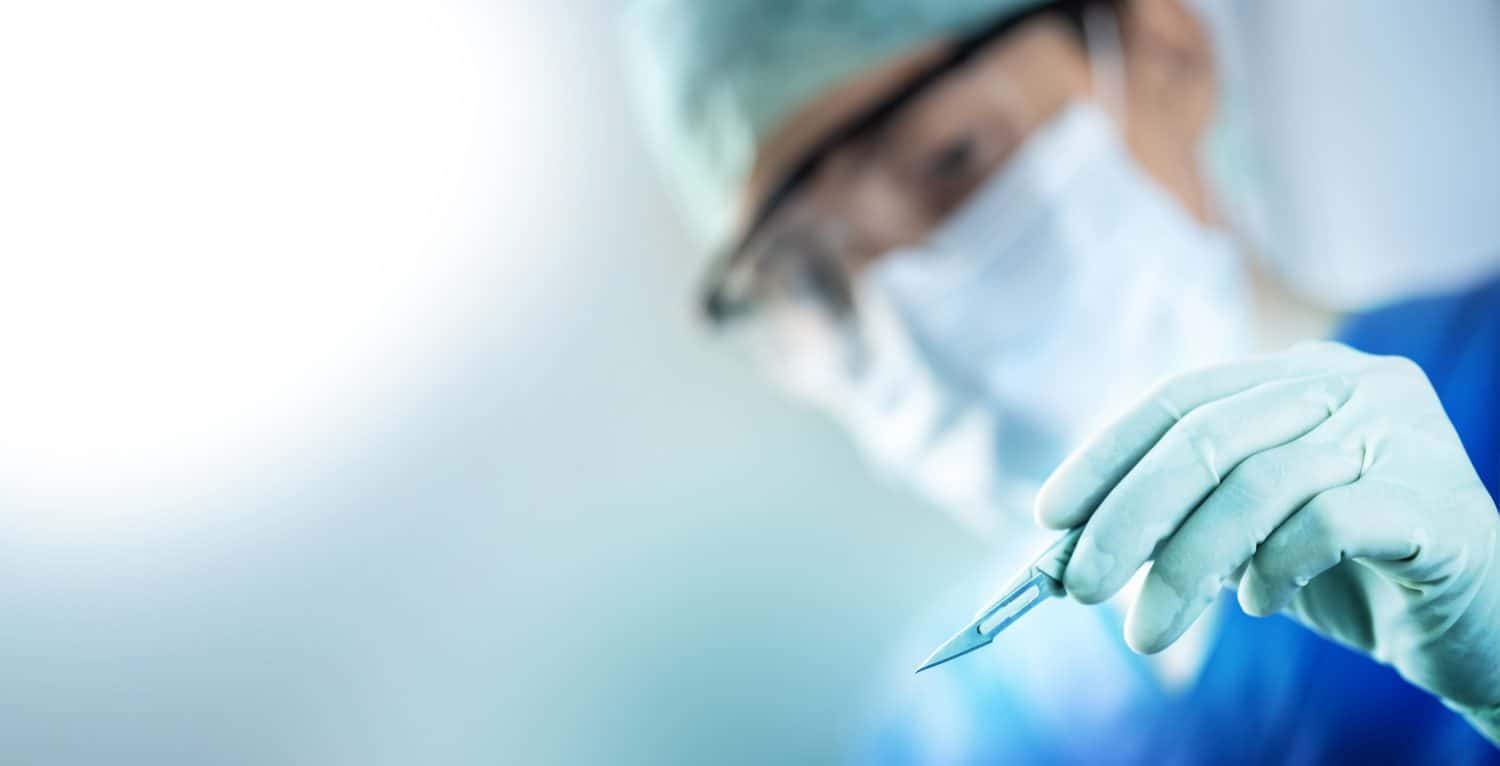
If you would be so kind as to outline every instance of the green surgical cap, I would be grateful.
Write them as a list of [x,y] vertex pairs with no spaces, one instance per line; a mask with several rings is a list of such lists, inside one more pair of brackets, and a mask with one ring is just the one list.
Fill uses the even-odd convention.
[[637,105],[653,147],[700,233],[712,242],[722,242],[729,235],[740,190],[749,173],[759,143],[796,110],[837,83],[929,40],[961,33],[986,22],[1039,5],[1041,0],[636,0],[626,16],[626,56]]

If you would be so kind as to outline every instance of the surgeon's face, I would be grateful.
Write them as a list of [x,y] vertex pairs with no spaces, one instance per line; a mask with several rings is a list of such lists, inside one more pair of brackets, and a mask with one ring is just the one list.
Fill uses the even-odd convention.
[[[1026,22],[984,49],[978,57],[934,82],[875,129],[828,152],[815,175],[799,186],[789,215],[834,223],[841,233],[840,254],[854,270],[885,252],[919,241],[948,216],[987,177],[1001,168],[1027,138],[1072,99],[1099,95],[1108,84],[1094,82],[1090,54],[1076,32],[1061,18],[1042,16]],[[1192,214],[1207,221],[1208,211],[1194,152],[1212,107],[1213,79],[1209,46],[1201,28],[1177,0],[1123,0],[1118,5],[1118,34],[1099,35],[1112,47],[1119,40],[1125,49],[1092,53],[1118,55],[1123,67],[1125,138],[1134,158]],[[743,198],[745,226],[787,175],[831,131],[904,86],[946,52],[948,43],[939,41],[899,57],[827,93],[792,116],[763,144]]]

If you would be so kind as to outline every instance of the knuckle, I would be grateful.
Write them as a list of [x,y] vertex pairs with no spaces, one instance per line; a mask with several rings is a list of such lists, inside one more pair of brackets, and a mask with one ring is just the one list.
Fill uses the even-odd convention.
[[1173,378],[1159,383],[1153,386],[1148,395],[1148,399],[1154,406],[1165,414],[1174,422],[1182,420],[1187,413],[1187,409],[1182,404],[1182,386],[1178,379]]
[[1216,388],[1212,383],[1215,367],[1182,372],[1158,381],[1147,390],[1146,398],[1152,405],[1165,414],[1174,422],[1180,421],[1201,405],[1205,400],[1214,397],[1206,397],[1205,393]]
[[1180,421],[1177,428],[1180,432],[1178,436],[1186,443],[1195,446],[1222,445],[1230,442],[1236,427],[1232,419],[1226,416],[1226,409],[1221,403],[1214,403],[1194,410]]
[[1214,420],[1211,408],[1200,408],[1189,412],[1180,419],[1172,430],[1173,438],[1185,443],[1189,443],[1197,439],[1212,438],[1214,430]]
[[1397,378],[1410,382],[1416,382],[1427,383],[1427,376],[1420,366],[1412,360],[1405,356],[1380,356],[1378,365],[1381,370]]
[[1387,369],[1393,372],[1407,374],[1420,374],[1420,369],[1416,363],[1407,357],[1396,355],[1388,355],[1380,358],[1380,364]]
[[1221,441],[1210,413],[1206,413],[1202,410],[1194,410],[1176,424],[1162,441],[1162,460],[1171,460],[1176,468],[1197,468],[1205,472],[1214,487],[1222,483],[1224,467],[1219,464],[1216,447]]

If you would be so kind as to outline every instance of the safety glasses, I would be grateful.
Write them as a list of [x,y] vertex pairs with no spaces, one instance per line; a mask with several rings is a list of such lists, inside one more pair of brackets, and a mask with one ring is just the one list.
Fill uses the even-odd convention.
[[911,77],[887,97],[858,114],[817,142],[760,204],[744,237],[713,258],[702,285],[702,311],[713,326],[722,327],[762,311],[767,305],[787,302],[806,305],[809,301],[836,317],[850,312],[853,303],[847,261],[839,255],[842,232],[826,223],[787,211],[836,152],[879,131],[936,84],[974,60],[977,54],[1021,25],[1044,14],[1053,14],[1065,21],[1082,39],[1087,8],[1109,0],[1052,0],[1018,13],[1009,13],[959,40],[944,56]]

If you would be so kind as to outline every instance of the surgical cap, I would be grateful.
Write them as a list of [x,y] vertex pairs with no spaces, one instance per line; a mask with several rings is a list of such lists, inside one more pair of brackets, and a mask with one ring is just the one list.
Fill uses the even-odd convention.
[[795,111],[834,85],[922,43],[963,32],[1008,13],[1016,13],[1041,4],[1035,0],[637,0],[626,16],[626,53],[637,104],[650,141],[698,231],[711,241],[722,241],[729,233],[739,196],[761,142]]

